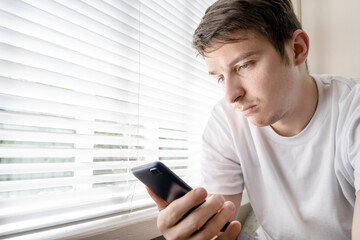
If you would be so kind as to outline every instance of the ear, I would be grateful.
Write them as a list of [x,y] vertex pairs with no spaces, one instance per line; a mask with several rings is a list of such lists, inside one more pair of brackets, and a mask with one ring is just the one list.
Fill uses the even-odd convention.
[[302,30],[299,29],[294,32],[291,40],[292,44],[294,60],[294,64],[297,66],[298,66],[304,63],[308,55],[309,49],[309,38],[307,34]]

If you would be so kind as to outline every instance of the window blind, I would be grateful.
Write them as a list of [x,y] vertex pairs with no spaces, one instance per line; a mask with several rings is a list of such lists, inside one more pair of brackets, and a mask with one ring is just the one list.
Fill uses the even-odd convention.
[[191,47],[192,34],[205,10],[214,1],[210,0],[149,0],[1,0],[0,6],[0,236],[9,236],[29,231],[111,214],[129,215],[155,205],[147,195],[143,185],[132,176],[130,169],[135,166],[157,160],[164,162],[192,186],[196,186],[199,180],[198,163],[200,156],[200,136],[212,106],[221,94],[215,82],[208,79],[204,63]]

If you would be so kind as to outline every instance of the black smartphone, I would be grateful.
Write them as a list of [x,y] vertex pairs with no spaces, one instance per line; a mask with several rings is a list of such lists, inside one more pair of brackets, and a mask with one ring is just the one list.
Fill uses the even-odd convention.
[[[156,194],[166,201],[166,202],[170,203],[176,199],[182,197],[188,192],[192,190],[192,188],[163,163],[158,161],[154,162],[135,167],[131,169],[132,173],[136,177],[147,186]],[[195,209],[206,201],[193,208],[188,211],[180,220],[181,221],[183,219]],[[222,232],[225,231],[230,222],[227,222],[221,230]],[[216,215],[215,213],[209,220]]]

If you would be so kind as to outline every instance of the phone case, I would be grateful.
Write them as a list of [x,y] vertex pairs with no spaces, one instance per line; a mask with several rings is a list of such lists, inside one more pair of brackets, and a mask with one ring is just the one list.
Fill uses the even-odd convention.
[[176,199],[181,197],[191,190],[193,189],[187,184],[165,165],[158,161],[133,168],[131,170],[134,175],[142,182],[147,186],[155,193],[169,203]]

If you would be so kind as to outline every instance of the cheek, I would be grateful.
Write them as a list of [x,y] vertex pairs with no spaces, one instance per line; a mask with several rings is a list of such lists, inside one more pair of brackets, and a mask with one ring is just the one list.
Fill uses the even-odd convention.
[[260,98],[259,99],[266,108],[274,109],[272,110],[277,111],[284,108],[287,103],[291,99],[288,99],[289,93],[289,88],[288,83],[281,78],[275,75],[268,75],[268,77],[265,77],[257,86],[257,92],[254,94],[258,94],[254,97]]
[[289,71],[284,65],[277,62],[277,58],[272,60],[270,58],[263,61],[256,66],[256,70],[251,72],[247,77],[248,99],[252,99],[256,98],[263,102],[262,104],[268,105],[281,105],[281,103],[288,100],[289,91],[291,90],[291,83],[289,75]]
[[290,69],[283,65],[278,63],[273,66],[270,65],[270,69],[274,70],[272,72],[266,71],[268,77],[267,86],[267,91],[271,92],[272,95],[277,98],[281,100],[285,100],[291,89],[291,83],[292,85],[291,78]]
[[249,86],[250,91],[248,91],[249,98],[254,99],[252,98],[256,98],[266,103],[267,102],[271,101],[278,90],[278,86],[276,82],[276,80],[273,75],[268,73],[266,69],[262,69],[252,74],[249,81],[251,81],[251,86]]

